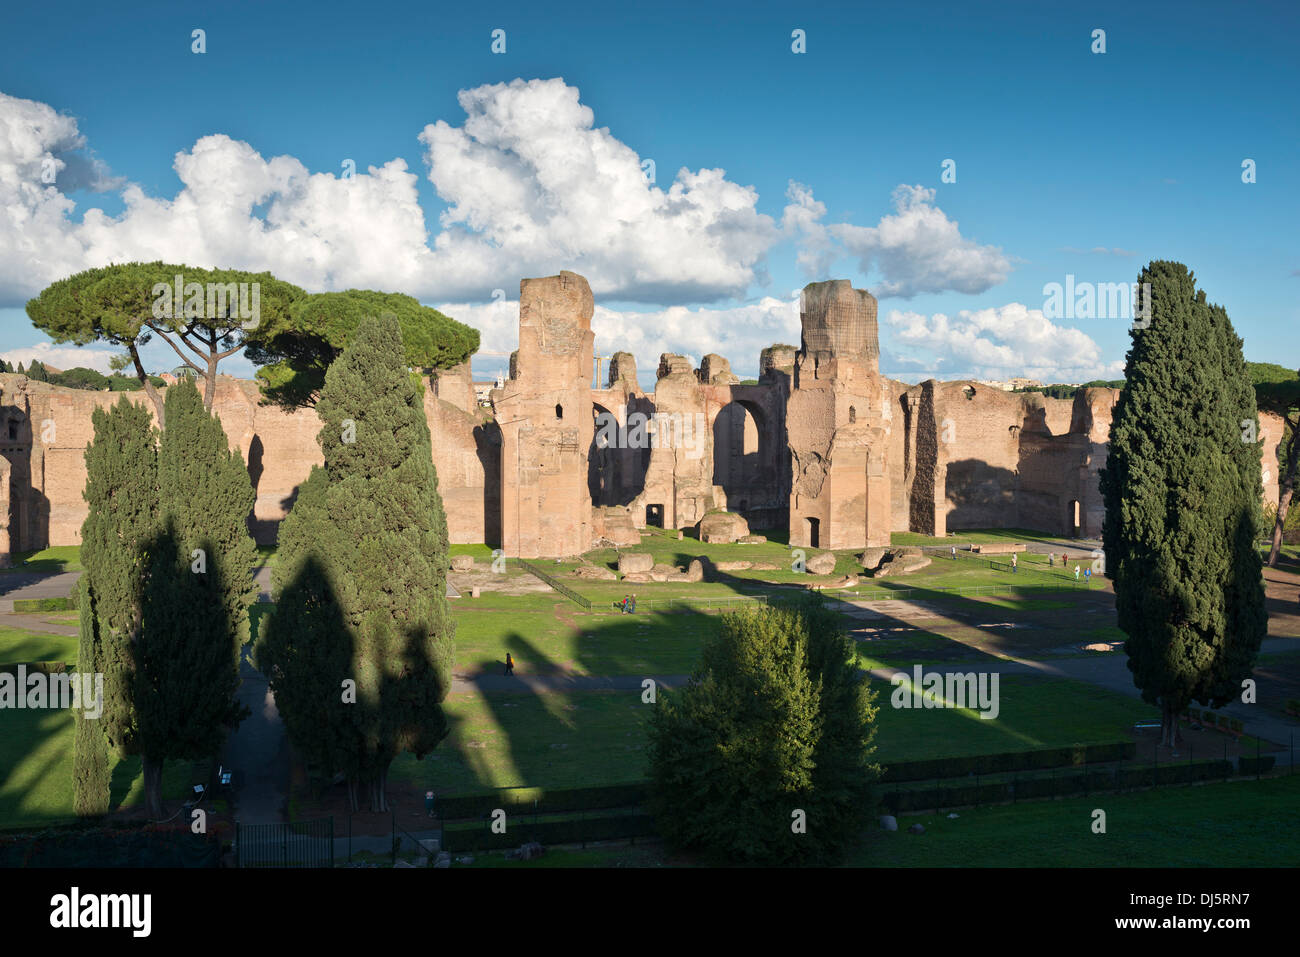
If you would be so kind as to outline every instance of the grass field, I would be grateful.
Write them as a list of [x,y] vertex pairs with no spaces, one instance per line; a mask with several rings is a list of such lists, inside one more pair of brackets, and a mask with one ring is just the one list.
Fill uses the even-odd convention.
[[[531,786],[550,788],[604,785],[639,780],[645,776],[645,730],[651,706],[641,702],[641,689],[540,695],[473,691],[453,693],[444,704],[453,731],[423,763],[408,755],[399,756],[390,773],[392,779],[443,794],[470,793],[493,788]],[[890,703],[890,683],[877,680],[877,761],[884,763],[1127,740],[1134,722],[1155,717],[1155,710],[1132,698],[1061,678],[1003,677],[999,687],[1000,713],[996,719],[984,719],[971,709],[894,709]]]
[[76,637],[37,632],[0,625],[0,664],[46,661],[63,661],[74,665],[77,660],[79,643]]
[[[1300,864],[1300,843],[1287,837],[1300,831],[1300,776],[1293,775],[1266,780],[1220,783],[965,810],[955,819],[939,816],[900,817],[898,832],[873,830],[849,863],[857,866],[890,867],[1294,867]],[[1106,811],[1106,834],[1092,834],[1093,810]],[[913,822],[926,827],[924,835],[906,833]]]
[[21,572],[26,573],[34,572],[49,573],[80,571],[84,570],[80,560],[80,546],[56,546],[37,551],[17,552],[12,555],[12,567],[0,570],[0,574]]
[[472,793],[493,788],[526,786],[559,787],[613,784],[639,780],[645,776],[644,729],[652,706],[641,703],[639,692],[588,692],[539,696],[530,694],[463,692],[451,694],[443,705],[453,729],[448,738],[421,763],[408,754],[397,758],[390,771],[390,780],[411,782],[421,788],[434,788],[439,794]]
[[[1244,781],[1027,803],[964,811],[955,820],[942,816],[901,816],[897,833],[872,829],[845,862],[847,867],[1042,867],[1046,868],[1183,867],[1295,867],[1300,865],[1300,843],[1283,838],[1300,829],[1300,775],[1260,781]],[[475,853],[472,867],[579,868],[692,866],[691,857],[669,854],[661,843],[550,848],[544,856],[527,862],[507,860],[501,851]],[[1106,834],[1092,833],[1093,810],[1106,811]],[[919,836],[906,831],[917,822],[927,830]]]
[[[0,828],[73,820],[72,791],[71,783],[74,725],[73,713],[63,710],[0,710]],[[110,758],[113,765],[111,797],[112,808],[143,804],[143,778],[139,756],[124,759]],[[163,794],[168,801],[183,797],[192,783],[190,762],[168,762],[164,765]]]

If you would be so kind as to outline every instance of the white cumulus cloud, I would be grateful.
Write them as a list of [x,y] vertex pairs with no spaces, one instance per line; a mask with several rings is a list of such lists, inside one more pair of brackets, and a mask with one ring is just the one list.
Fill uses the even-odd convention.
[[877,226],[865,227],[848,224],[834,224],[826,227],[827,232],[842,245],[846,253],[857,258],[860,270],[866,275],[876,270],[883,279],[871,285],[873,293],[879,297],[911,298],[919,294],[952,291],[976,294],[1004,281],[1012,265],[999,247],[981,245],[961,234],[958,225],[934,204],[935,191],[918,186],[899,185],[893,192],[894,213],[883,217]]
[[919,363],[942,372],[936,378],[974,377],[993,379],[1022,376],[1049,382],[1070,382],[1121,378],[1124,366],[1123,361],[1104,361],[1100,347],[1083,331],[1053,324],[1039,309],[1031,309],[1020,303],[1011,303],[1000,307],[961,311],[953,317],[940,313],[928,315],[907,311],[891,310],[885,317],[881,330],[898,362]]
[[30,347],[15,348],[0,353],[0,358],[15,367],[21,362],[26,368],[34,360],[39,360],[42,364],[64,371],[73,368],[91,368],[106,375],[111,374],[110,361],[119,352],[112,350],[87,347],[63,346],[46,343],[38,343]]

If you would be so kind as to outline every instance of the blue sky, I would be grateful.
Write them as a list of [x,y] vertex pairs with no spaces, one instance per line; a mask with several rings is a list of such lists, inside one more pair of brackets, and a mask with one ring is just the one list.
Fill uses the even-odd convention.
[[[11,8],[0,50],[0,280],[0,354],[75,364],[31,326],[21,305],[51,279],[112,260],[150,258],[264,269],[313,289],[359,286],[408,292],[482,329],[487,352],[513,349],[518,279],[573,268],[593,281],[598,351],[633,350],[648,387],[659,352],[721,352],[741,374],[754,374],[762,345],[798,339],[792,291],[813,279],[847,278],[880,298],[882,371],[907,379],[1031,375],[1060,382],[1119,375],[1127,343],[1125,318],[1043,318],[1045,283],[1131,282],[1150,258],[1188,263],[1212,300],[1225,304],[1251,359],[1299,367],[1300,213],[1300,59],[1294,55],[1300,17],[1294,4],[713,4],[482,4],[447,10],[425,3],[169,3]],[[32,182],[43,157],[63,163],[55,187]],[[653,185],[628,175],[653,159]],[[206,53],[191,52],[193,29],[206,30]],[[505,54],[491,53],[492,30],[505,30]],[[1242,160],[1255,160],[1257,182],[1242,183]],[[791,52],[793,30],[806,31],[806,53]],[[1106,53],[1093,53],[1093,29],[1105,30]],[[355,161],[356,181],[339,180],[346,159]],[[940,180],[947,159],[955,161],[956,183]],[[162,346],[154,366],[173,366]]]

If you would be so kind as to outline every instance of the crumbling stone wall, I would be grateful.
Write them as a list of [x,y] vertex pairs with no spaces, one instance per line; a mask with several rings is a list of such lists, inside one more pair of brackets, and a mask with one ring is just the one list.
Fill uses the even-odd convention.
[[[1063,535],[1099,536],[1103,514],[1098,479],[1105,462],[1116,389],[1080,389],[1072,401],[1005,391],[971,382],[898,383],[878,375],[876,301],[844,280],[809,284],[803,298],[801,348],[777,344],[762,351],[758,385],[741,385],[723,356],[706,354],[697,370],[685,356],[663,354],[654,393],[641,392],[630,352],[612,356],[606,389],[591,389],[593,297],[583,277],[568,273],[521,282],[520,347],[511,357],[511,377],[483,410],[476,402],[469,362],[431,377],[423,399],[452,542],[486,542],[521,557],[573,555],[589,549],[597,537],[626,544],[652,519],[670,528],[691,528],[712,509],[739,511],[753,528],[787,527],[794,546],[861,548],[888,545],[890,531],[910,530],[935,535],[970,527],[1033,527]],[[126,397],[153,412],[143,393],[108,393],[73,390],[0,374],[0,563],[12,552],[78,542],[86,511],[84,449],[94,436],[90,413]],[[288,413],[261,404],[257,383],[222,376],[213,405],[231,444],[244,456],[257,497],[250,523],[258,542],[272,542],[310,468],[321,461],[314,409]],[[1265,502],[1276,502],[1283,421],[1278,416],[1260,415]],[[614,449],[596,446],[596,412],[613,413],[623,430]],[[650,419],[651,443],[629,443],[628,424],[637,413]]]
[[567,271],[555,276],[521,281],[519,347],[512,363],[512,375],[503,388],[491,390],[493,410],[501,433],[501,512],[502,546],[508,557],[574,556],[590,549],[593,538],[592,505],[588,488],[589,450],[594,436],[591,387],[594,337],[590,326],[595,304],[586,279]]
[[841,549],[888,545],[891,526],[889,455],[894,409],[890,384],[878,374],[877,303],[867,291],[853,289],[846,279],[806,285],[801,303],[802,345],[796,357],[786,420],[792,463],[792,483],[789,520],[789,543],[799,546]]

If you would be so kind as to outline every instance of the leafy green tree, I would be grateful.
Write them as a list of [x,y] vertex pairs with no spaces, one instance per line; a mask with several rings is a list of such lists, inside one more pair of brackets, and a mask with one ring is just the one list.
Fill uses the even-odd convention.
[[364,319],[382,316],[394,316],[400,325],[407,366],[425,370],[446,369],[464,362],[479,348],[478,331],[456,321],[406,295],[353,289],[348,291],[313,294],[297,302],[289,312],[267,323],[247,352],[250,359],[262,367],[257,372],[266,399],[289,409],[312,405],[323,386],[327,369],[341,353]]
[[[100,816],[108,813],[111,797],[111,774],[107,741],[99,722],[103,715],[88,718],[83,707],[74,710],[73,802],[75,814],[82,818]],[[80,595],[78,603],[80,618],[79,644],[77,670],[82,674],[102,674],[97,659],[100,644],[99,625],[95,612],[95,597],[84,581],[79,581]]]
[[[326,374],[317,409],[323,424],[318,437],[325,463],[313,471],[281,528],[275,581],[278,599],[274,613],[264,623],[254,658],[269,680],[290,735],[305,752],[347,777],[350,801],[357,808],[359,791],[368,790],[372,811],[387,810],[387,771],[395,755],[409,751],[422,759],[450,730],[440,704],[449,690],[455,631],[444,598],[448,560],[447,528],[433,464],[429,432],[417,387],[409,375],[401,325],[393,316],[363,321]],[[342,681],[353,683],[352,701],[346,700]],[[314,646],[318,625],[326,638]],[[341,715],[333,701],[347,705]]]
[[[90,269],[51,284],[27,304],[27,311],[35,326],[57,341],[83,345],[100,340],[126,348],[137,377],[163,423],[164,410],[161,395],[144,369],[138,350],[156,336],[167,343],[205,383],[204,408],[212,409],[219,361],[241,350],[263,324],[275,324],[304,291],[264,273],[202,268],[158,262],[128,263]],[[240,305],[246,302],[254,318],[242,317]],[[175,295],[176,276],[182,276],[181,297]],[[253,283],[258,291],[257,309],[252,308]],[[240,283],[247,285],[248,298],[240,298]]]
[[96,370],[82,367],[76,367],[51,376],[49,380],[54,384],[75,389],[101,391],[110,387],[109,378]]
[[1107,576],[1114,582],[1119,627],[1127,633],[1128,665],[1145,700],[1162,708],[1162,744],[1178,744],[1178,715],[1192,700],[1219,707],[1240,691],[1240,681],[1248,676],[1266,626],[1260,560],[1256,545],[1260,476],[1260,443],[1254,440],[1258,415],[1239,340],[1222,308],[1208,304],[1185,265],[1156,260],[1143,271],[1138,283],[1150,283],[1152,317],[1146,329],[1134,328],[1126,365],[1126,382],[1113,413],[1109,453],[1100,481],[1106,511],[1103,529]]
[[134,690],[138,730],[138,747],[143,759],[147,808],[156,817],[161,815],[161,773],[166,759],[201,759],[217,752],[227,731],[235,728],[244,713],[236,701],[240,652],[249,635],[248,610],[257,592],[252,572],[257,553],[245,522],[255,498],[241,455],[231,450],[219,420],[206,411],[194,383],[188,380],[168,390],[166,401],[167,426],[161,437],[158,472],[160,531],[148,549],[150,560],[142,600],[142,628],[135,647],[136,675]]
[[157,436],[148,411],[123,397],[109,409],[96,408],[91,415],[95,436],[85,452],[87,479],[83,495],[89,508],[81,530],[82,542],[80,556],[85,570],[81,586],[94,615],[93,629],[82,628],[82,645],[93,634],[95,667],[105,675],[104,713],[97,722],[107,743],[120,754],[133,753],[135,724],[133,700],[134,644],[140,632],[142,589],[147,563],[147,549],[158,528],[158,485]]
[[49,382],[50,378],[49,372],[39,360],[33,360],[26,373],[29,379],[36,381]]
[[[745,610],[723,616],[720,634],[705,645],[701,663],[684,690],[663,695],[652,716],[648,745],[653,807],[662,834],[675,847],[697,850],[720,862],[756,864],[826,863],[836,860],[861,833],[878,769],[870,763],[875,714],[870,691],[855,671],[852,652],[833,615],[807,604],[800,607],[777,607]],[[803,812],[806,830],[799,829],[797,812]]]

